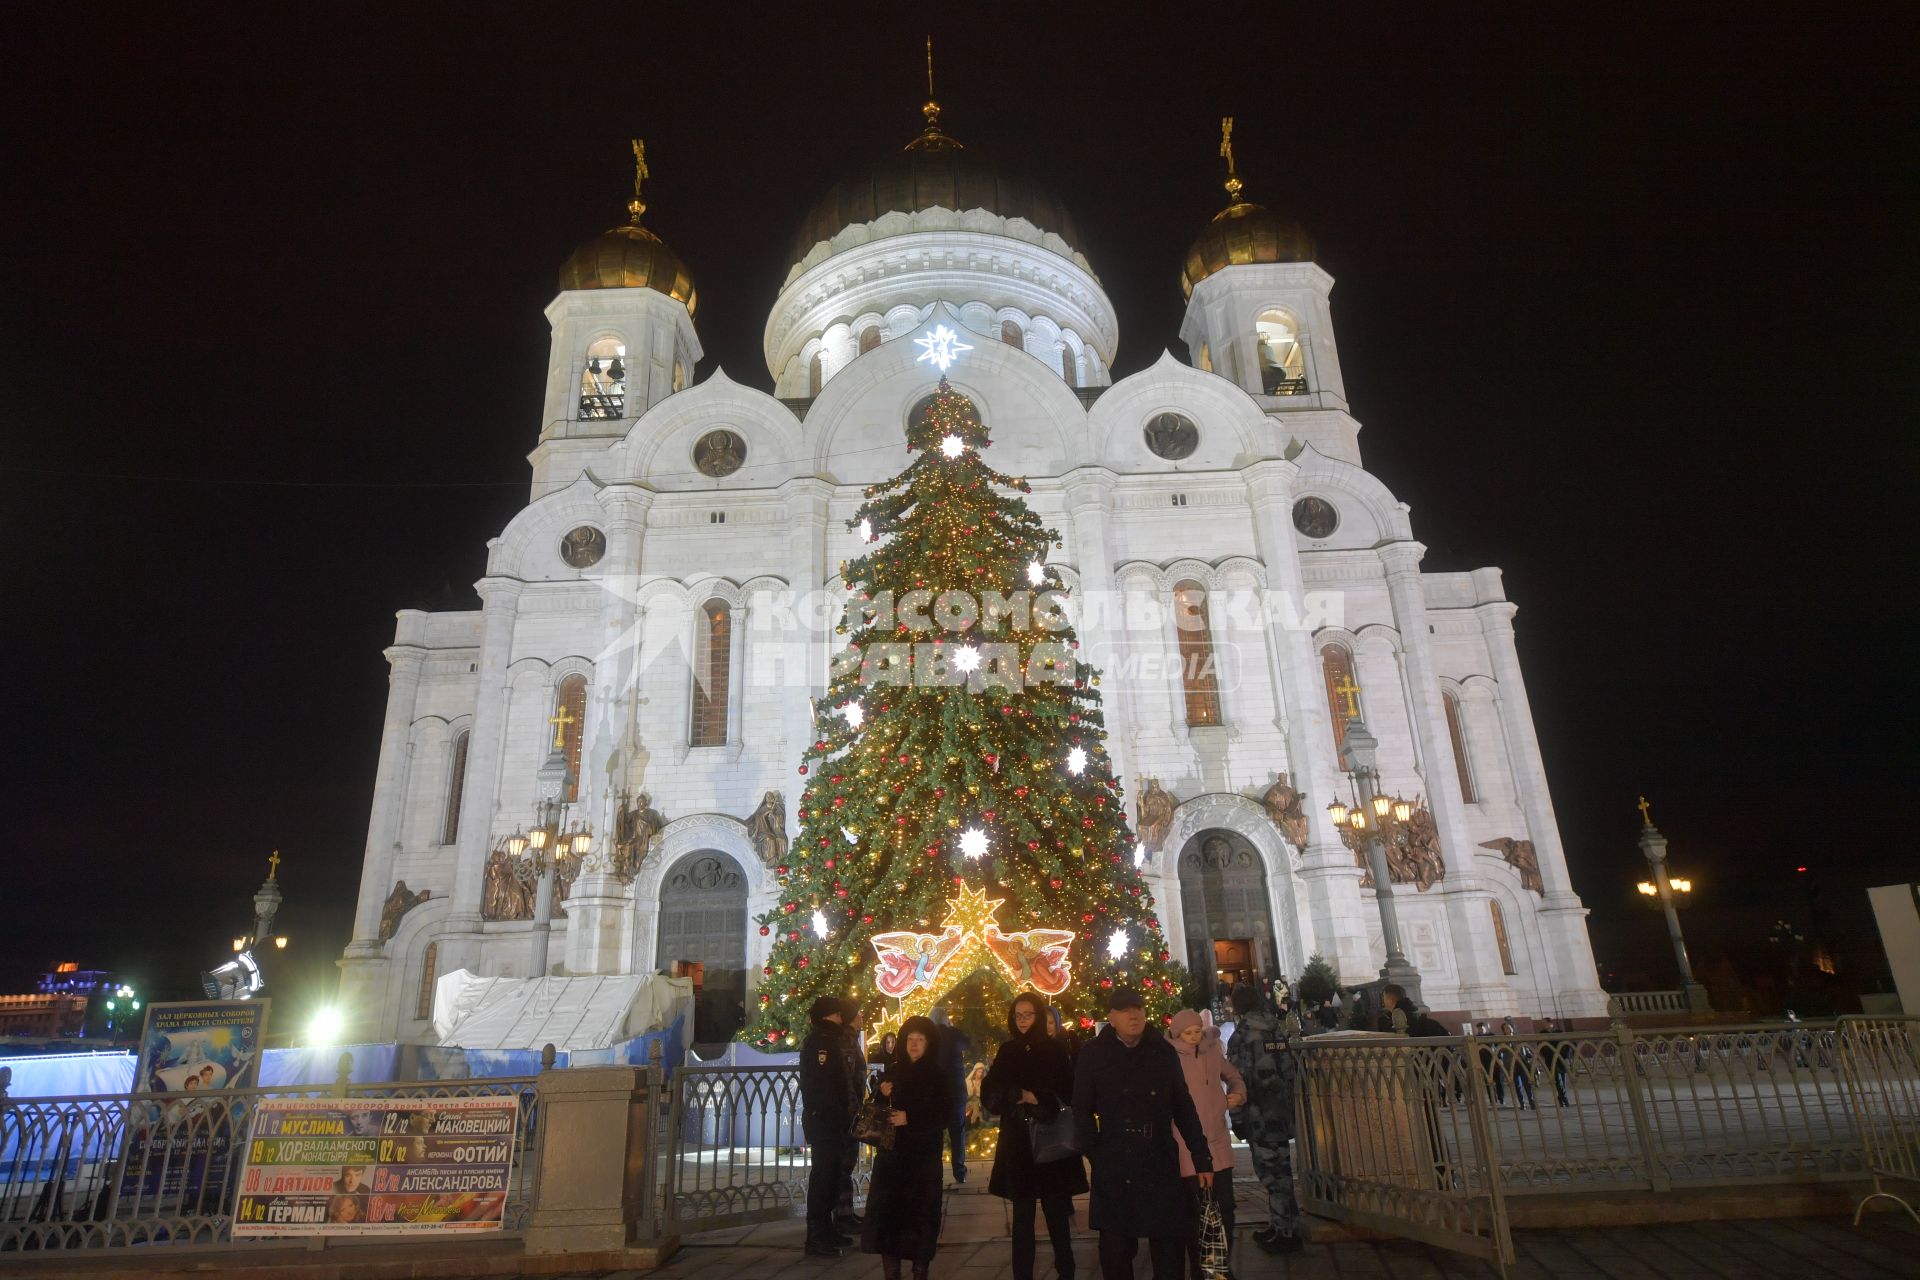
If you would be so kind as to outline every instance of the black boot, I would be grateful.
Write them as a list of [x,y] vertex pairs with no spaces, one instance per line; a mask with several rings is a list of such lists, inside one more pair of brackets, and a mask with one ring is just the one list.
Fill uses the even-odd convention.
[[900,1274],[900,1258],[882,1254],[883,1280],[899,1280]]

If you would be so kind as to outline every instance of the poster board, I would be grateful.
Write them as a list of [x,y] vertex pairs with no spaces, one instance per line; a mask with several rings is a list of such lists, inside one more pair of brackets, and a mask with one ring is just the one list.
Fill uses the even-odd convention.
[[[234,1136],[241,1127],[232,1109],[244,1103],[222,1094],[253,1087],[257,1079],[271,1002],[265,999],[148,1004],[143,1022],[117,1190],[120,1204],[138,1203],[150,1210],[161,1205],[178,1205],[181,1212],[210,1211],[225,1200]],[[148,1103],[140,1094],[167,1094]]]
[[429,1234],[460,1235],[503,1229],[520,1116],[517,1096],[467,1098],[263,1099],[255,1109],[233,1214],[232,1234],[236,1239],[280,1236]]

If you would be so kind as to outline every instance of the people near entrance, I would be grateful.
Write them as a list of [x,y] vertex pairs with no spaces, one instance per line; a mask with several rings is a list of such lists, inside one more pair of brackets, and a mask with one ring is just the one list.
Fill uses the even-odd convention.
[[805,1250],[808,1255],[837,1257],[853,1240],[835,1228],[833,1217],[842,1180],[842,1165],[851,1158],[850,1128],[856,1100],[846,1065],[843,1001],[834,997],[821,997],[809,1009],[811,1028],[801,1047],[799,1064],[803,1133],[809,1147],[810,1166],[807,1197],[807,1228]]
[[[862,1007],[856,999],[843,1000],[843,1053],[853,1106],[857,1108],[866,1099],[869,1076],[864,1039]],[[834,1225],[844,1234],[859,1231],[862,1221],[854,1207],[853,1176],[859,1153],[857,1140],[852,1135],[850,1121],[847,1137],[847,1149],[839,1171],[841,1179],[834,1212]]]
[[1406,990],[1398,984],[1390,983],[1381,989],[1380,1000],[1382,1007],[1376,1030],[1399,1035],[1408,1034],[1410,1024]]
[[[1540,1050],[1540,1061],[1543,1073],[1550,1075],[1556,1093],[1557,1105],[1564,1107],[1569,1106],[1568,1091],[1568,1074],[1573,1048],[1572,1042],[1556,1038],[1543,1044]],[[1565,1033],[1568,1028],[1555,1021],[1548,1021],[1543,1028],[1546,1032],[1557,1037]]]
[[[1536,1109],[1532,1088],[1533,1052],[1531,1045],[1518,1041],[1508,1040],[1499,1051],[1499,1060],[1503,1073],[1513,1084],[1516,1108]],[[1501,1035],[1513,1037],[1518,1035],[1513,1018],[1509,1016],[1503,1019]]]
[[888,1063],[877,1088],[889,1108],[894,1138],[892,1147],[878,1149],[873,1167],[862,1239],[863,1251],[881,1255],[885,1280],[899,1280],[902,1260],[911,1261],[914,1280],[926,1280],[938,1243],[944,1187],[941,1167],[944,1142],[950,1127],[954,1094],[951,1078],[940,1057],[941,1034],[929,1018],[913,1016],[901,1026],[896,1054]]
[[967,1079],[966,1051],[970,1046],[970,1040],[958,1028],[949,1025],[947,1010],[937,1007],[934,1017],[939,1030],[940,1062],[948,1073],[953,1111],[949,1118],[948,1133],[954,1181],[963,1184],[967,1181],[966,1127]]
[[1139,1239],[1147,1239],[1154,1280],[1180,1280],[1188,1236],[1195,1228],[1193,1206],[1186,1195],[1172,1134],[1176,1127],[1191,1153],[1199,1189],[1210,1190],[1213,1178],[1211,1151],[1176,1053],[1156,1028],[1149,1027],[1142,997],[1130,989],[1116,988],[1109,997],[1107,1025],[1081,1049],[1075,1071],[1073,1106],[1077,1144],[1092,1162],[1090,1225],[1098,1233],[1102,1280],[1131,1280]]
[[1013,1280],[1033,1280],[1036,1250],[1035,1221],[1036,1208],[1045,1216],[1058,1280],[1072,1280],[1076,1269],[1072,1248],[1072,1198],[1088,1190],[1082,1159],[1078,1155],[1036,1163],[1029,1122],[1051,1120],[1072,1101],[1074,1078],[1066,1043],[1050,1030],[1054,1024],[1041,997],[1030,991],[1016,996],[1008,1012],[1009,1039],[1002,1043],[981,1085],[981,1101],[999,1120],[998,1143],[988,1186],[988,1193],[1011,1201]]
[[[1224,1226],[1230,1254],[1235,1225],[1232,1186],[1233,1153],[1227,1113],[1246,1103],[1246,1089],[1240,1072],[1228,1061],[1219,1030],[1194,1010],[1182,1010],[1171,1018],[1172,1043],[1181,1063],[1187,1088],[1205,1131],[1211,1164],[1215,1171],[1209,1190],[1198,1189],[1196,1167],[1183,1138],[1176,1132],[1182,1175],[1190,1188],[1189,1197],[1202,1204],[1210,1200],[1217,1207]],[[1187,1258],[1194,1280],[1204,1280],[1199,1236],[1196,1230],[1187,1241]]]
[[1260,993],[1249,986],[1235,987],[1230,1000],[1236,1020],[1226,1056],[1242,1080],[1246,1103],[1232,1116],[1234,1132],[1249,1144],[1254,1171],[1268,1195],[1268,1227],[1252,1238],[1267,1253],[1296,1252],[1303,1246],[1294,1194],[1289,1142],[1294,1136],[1296,1083],[1299,1071],[1287,1032],[1275,1015],[1263,1009]]

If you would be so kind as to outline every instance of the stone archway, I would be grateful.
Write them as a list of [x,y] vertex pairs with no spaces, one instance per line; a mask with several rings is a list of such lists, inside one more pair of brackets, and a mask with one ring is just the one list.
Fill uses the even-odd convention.
[[1188,966],[1197,987],[1214,1000],[1222,999],[1235,981],[1276,978],[1282,971],[1264,859],[1247,838],[1224,828],[1207,828],[1191,836],[1178,853],[1177,868]]
[[670,972],[679,961],[700,965],[692,1039],[699,1044],[730,1040],[743,1026],[747,983],[746,941],[749,885],[746,873],[728,853],[712,849],[699,849],[684,855],[667,869],[660,887],[656,966]]

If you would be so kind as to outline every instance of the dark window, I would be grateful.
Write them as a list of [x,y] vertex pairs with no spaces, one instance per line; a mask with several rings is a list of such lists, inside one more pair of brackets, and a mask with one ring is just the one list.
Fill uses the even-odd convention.
[[721,746],[727,743],[731,626],[730,610],[724,601],[713,599],[701,609],[698,624],[700,631],[695,648],[693,703],[691,734],[691,746]]
[[1456,762],[1461,799],[1465,803],[1477,803],[1477,797],[1473,784],[1460,706],[1457,698],[1452,692],[1444,692],[1443,701],[1452,748]]
[[880,329],[876,326],[870,326],[861,332],[858,344],[858,354],[864,354],[875,349],[881,344],[882,338]]
[[[1336,749],[1344,750],[1344,736],[1350,705],[1357,708],[1360,690],[1354,677],[1354,667],[1352,653],[1344,645],[1330,644],[1322,650],[1323,670]],[[1349,691],[1354,702],[1349,704]]]
[[1494,932],[1503,973],[1509,975],[1517,974],[1502,908],[1497,900],[1489,899]]
[[1017,347],[1024,347],[1024,336],[1021,327],[1016,321],[1010,319],[1003,322],[1001,329],[1001,339],[1004,344]]
[[423,953],[421,978],[416,1001],[416,1019],[429,1019],[432,1015],[435,984],[437,979],[437,942],[429,942]]
[[561,730],[559,737],[569,769],[570,779],[565,799],[570,803],[578,799],[580,765],[581,761],[587,688],[587,680],[584,675],[576,674],[563,678],[556,690],[554,716],[561,716],[564,710],[564,723],[558,726]]
[[444,820],[442,845],[454,845],[458,838],[460,814],[464,791],[464,779],[471,734],[463,731],[455,740],[450,759],[450,768]]

